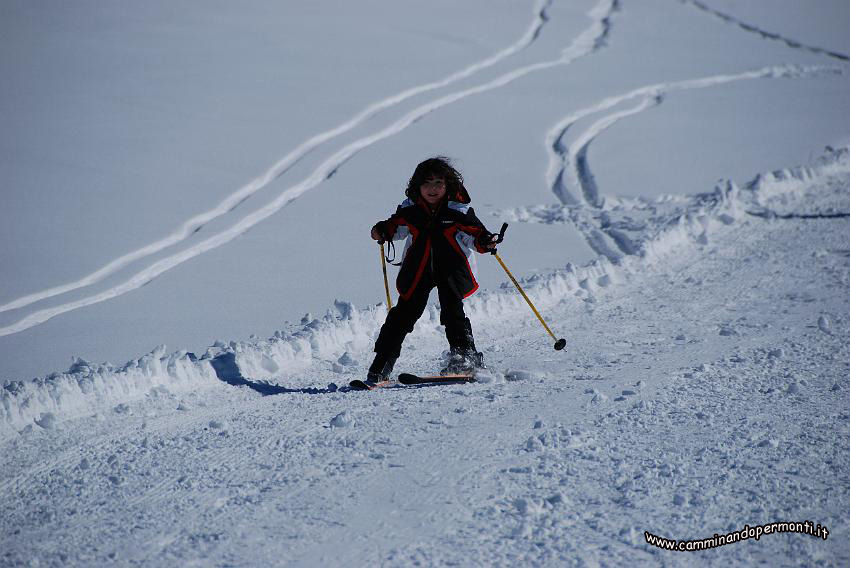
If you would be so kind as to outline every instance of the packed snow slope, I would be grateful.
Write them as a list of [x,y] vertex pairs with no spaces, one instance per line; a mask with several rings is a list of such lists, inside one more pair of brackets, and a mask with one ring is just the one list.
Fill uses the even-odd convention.
[[[96,368],[78,360],[75,375],[54,377],[39,387],[23,385],[4,399],[6,427],[0,450],[0,561],[5,565],[290,565],[294,566],[527,565],[531,566],[752,564],[842,566],[850,562],[846,513],[850,497],[850,295],[850,161],[845,150],[829,153],[815,165],[763,174],[742,188],[730,181],[707,194],[613,205],[604,213],[644,251],[640,259],[598,264],[525,281],[550,324],[569,341],[565,352],[554,352],[548,337],[511,290],[498,290],[475,305],[476,338],[492,370],[476,384],[352,391],[339,385],[362,373],[375,323],[348,304],[292,335],[281,334],[269,341],[218,346],[200,358],[154,353],[122,370]],[[781,520],[818,523],[830,531],[826,540],[803,534],[777,533],[701,552],[672,552],[647,545],[644,533],[691,541]],[[399,367],[415,371],[431,370],[445,342],[436,323],[425,320],[406,345]],[[302,369],[272,372],[271,366],[301,357]],[[55,404],[24,425],[28,405]],[[329,354],[347,349],[338,359],[306,358],[304,351]],[[562,223],[565,214],[544,217],[551,223]],[[635,230],[644,212],[646,233]]]
[[[620,0],[454,2],[286,5],[258,0],[214,9],[159,2],[60,5],[7,2],[0,7],[0,176],[5,198],[0,220],[0,565],[541,565],[849,565],[850,474],[850,74],[849,4],[840,1]],[[364,375],[385,311],[377,251],[367,228],[393,211],[415,163],[434,153],[456,157],[480,217],[493,229],[512,223],[500,252],[566,348],[560,353],[491,257],[479,256],[482,290],[465,303],[489,369],[475,384],[351,391],[346,384]],[[666,551],[648,544],[645,534],[693,541],[771,522],[807,522],[828,528],[828,539],[784,532],[695,553]],[[404,347],[397,371],[434,372],[446,347],[437,305],[431,305]]]
[[[505,209],[556,205],[579,192],[571,177],[565,189],[549,177],[552,154],[570,148],[590,170],[597,189],[607,195],[654,197],[708,190],[720,176],[736,179],[809,161],[827,145],[845,146],[850,125],[850,77],[846,74],[848,3],[830,0],[807,3],[767,0],[717,3],[673,0],[477,1],[416,4],[375,0],[363,5],[335,2],[302,5],[254,0],[237,6],[157,2],[46,4],[7,1],[0,9],[0,149],[0,181],[4,194],[0,229],[0,378],[19,381],[68,369],[72,356],[121,364],[162,344],[199,353],[215,342],[269,336],[309,312],[321,314],[338,298],[362,306],[379,302],[382,290],[374,244],[368,238],[368,227],[394,210],[415,164],[429,155],[446,154],[458,160],[480,217],[497,229]],[[514,225],[502,250],[516,274],[526,276],[593,261],[600,248],[570,223]],[[482,286],[493,290],[505,279],[496,263],[481,262]]]

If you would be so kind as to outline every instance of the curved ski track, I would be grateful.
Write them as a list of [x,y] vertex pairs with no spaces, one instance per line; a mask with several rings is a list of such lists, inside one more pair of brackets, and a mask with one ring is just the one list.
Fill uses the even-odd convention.
[[[605,98],[596,104],[572,113],[559,122],[546,134],[546,145],[549,156],[546,178],[547,185],[562,204],[570,208],[570,218],[595,252],[606,257],[613,263],[618,263],[624,254],[630,255],[636,252],[631,242],[615,231],[598,227],[587,208],[602,209],[604,202],[587,159],[587,153],[590,145],[596,137],[620,120],[661,104],[669,92],[707,88],[742,80],[769,78],[800,78],[823,72],[841,73],[841,69],[836,67],[783,65],[766,67],[743,73],[718,75],[669,83],[659,83],[635,89],[623,94]],[[570,144],[566,145],[563,140],[566,134],[578,121],[636,98],[642,99],[636,106],[609,114],[593,123]],[[612,239],[619,250],[614,250],[608,245],[603,233]],[[577,191],[571,193],[566,177]]]
[[160,275],[190,259],[229,242],[272,215],[306,192],[335,174],[340,167],[361,150],[392,136],[402,131],[433,111],[468,97],[504,86],[531,73],[569,64],[581,57],[591,54],[604,47],[611,29],[610,17],[618,8],[619,0],[600,0],[587,16],[593,21],[556,59],[529,64],[507,72],[485,83],[448,94],[417,107],[383,129],[371,135],[362,137],[345,146],[321,163],[307,178],[285,190],[270,203],[244,217],[232,226],[188,248],[158,261],[119,284],[102,292],[71,302],[37,311],[10,325],[0,328],[0,337],[20,332],[45,322],[58,315],[111,299],[144,286]]
[[104,279],[132,263],[180,243],[199,231],[210,222],[232,211],[254,194],[285,173],[300,160],[321,145],[350,131],[381,112],[418,95],[444,87],[473,75],[529,47],[540,35],[545,24],[549,19],[547,11],[553,0],[539,0],[535,6],[533,19],[527,30],[519,40],[485,59],[475,63],[442,79],[407,89],[370,105],[348,120],[334,128],[316,135],[301,144],[260,175],[224,199],[213,208],[190,218],[175,232],[111,261],[97,270],[73,282],[25,295],[0,306],[0,312],[26,307],[36,302],[92,285]]

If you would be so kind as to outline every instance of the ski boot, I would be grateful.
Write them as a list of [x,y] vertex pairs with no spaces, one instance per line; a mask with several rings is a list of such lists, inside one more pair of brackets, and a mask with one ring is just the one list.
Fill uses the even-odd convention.
[[359,390],[371,390],[380,387],[389,385],[390,376],[397,356],[389,356],[378,353],[375,358],[367,373],[367,378],[364,380],[357,379],[353,380],[348,384],[353,388]]
[[367,377],[364,382],[368,385],[372,386],[378,383],[384,382],[389,380],[395,363],[398,357],[378,353],[376,356],[367,373]]
[[477,351],[475,344],[470,319],[464,318],[460,324],[445,328],[450,347],[450,352],[447,364],[441,371],[441,375],[461,374],[472,375],[477,371],[486,368],[483,361],[483,353]]
[[483,361],[483,353],[477,351],[473,348],[465,348],[451,347],[447,364],[440,372],[441,375],[472,375],[479,370],[486,368]]

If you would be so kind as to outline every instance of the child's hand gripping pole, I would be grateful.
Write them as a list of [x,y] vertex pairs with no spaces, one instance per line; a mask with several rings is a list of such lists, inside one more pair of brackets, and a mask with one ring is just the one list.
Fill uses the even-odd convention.
[[[554,347],[557,350],[562,350],[566,344],[566,340],[562,338],[558,339],[550,329],[542,317],[500,257],[494,248],[490,253],[495,256],[499,263],[528,304],[543,326],[552,338],[556,340]],[[502,242],[508,224],[504,222],[496,240],[492,242],[497,244]]]
[[384,246],[384,240],[379,241],[381,261],[384,281],[388,310],[392,309],[392,304],[390,292],[388,284],[385,253]]

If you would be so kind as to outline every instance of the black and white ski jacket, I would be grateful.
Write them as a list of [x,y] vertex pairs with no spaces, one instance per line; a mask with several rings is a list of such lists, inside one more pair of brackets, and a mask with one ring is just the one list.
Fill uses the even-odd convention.
[[444,201],[432,213],[422,198],[414,202],[408,198],[399,205],[395,213],[387,220],[378,222],[373,228],[386,240],[406,239],[401,267],[396,281],[397,289],[402,299],[409,299],[428,270],[432,276],[432,281],[439,285],[445,285],[460,298],[470,297],[478,288],[476,262],[473,248],[480,253],[490,252],[485,247],[492,235],[476,216],[472,207],[453,201]]

